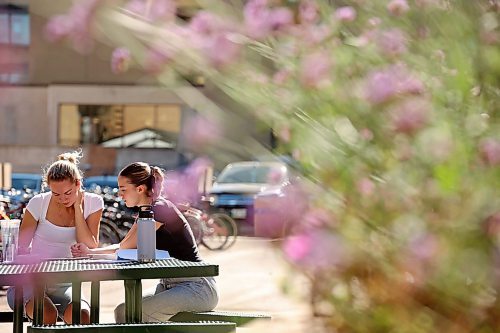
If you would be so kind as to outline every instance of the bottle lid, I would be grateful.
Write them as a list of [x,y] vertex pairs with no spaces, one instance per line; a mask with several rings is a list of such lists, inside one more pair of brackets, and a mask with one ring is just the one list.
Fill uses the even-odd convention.
[[153,219],[154,218],[154,214],[152,210],[152,206],[150,205],[141,205],[143,206],[139,206],[139,214],[138,218],[149,218]]

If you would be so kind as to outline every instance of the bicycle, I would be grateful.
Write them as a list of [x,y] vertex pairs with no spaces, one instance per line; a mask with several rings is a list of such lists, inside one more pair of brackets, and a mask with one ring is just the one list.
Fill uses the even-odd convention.
[[208,250],[221,250],[229,248],[235,243],[237,235],[237,226],[235,221],[229,216],[223,213],[206,214],[203,210],[186,205],[178,205],[181,211],[184,215],[191,228],[194,237],[197,244],[205,246]]

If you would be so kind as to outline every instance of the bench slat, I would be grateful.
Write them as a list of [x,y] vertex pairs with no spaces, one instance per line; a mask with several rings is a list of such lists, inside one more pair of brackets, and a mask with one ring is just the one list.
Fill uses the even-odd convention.
[[60,333],[64,332],[81,333],[134,333],[138,332],[159,333],[229,333],[236,332],[236,326],[234,323],[226,322],[206,321],[208,322],[191,322],[187,323],[179,322],[140,323],[126,324],[108,324],[68,325],[29,326],[27,332],[30,333]]
[[170,321],[179,322],[202,321],[209,321],[213,320],[218,321],[232,322],[236,324],[236,326],[241,326],[251,321],[258,319],[272,319],[269,315],[264,314],[250,313],[241,312],[225,311],[209,311],[205,312],[181,312],[177,314],[170,318]]

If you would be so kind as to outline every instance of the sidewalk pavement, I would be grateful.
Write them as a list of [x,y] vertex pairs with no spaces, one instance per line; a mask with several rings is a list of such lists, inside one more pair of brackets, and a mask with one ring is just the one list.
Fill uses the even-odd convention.
[[[272,321],[258,321],[238,330],[239,332],[258,333],[262,332],[285,333],[321,332],[319,324],[311,317],[307,301],[307,280],[295,271],[291,270],[282,258],[281,253],[274,248],[272,241],[251,237],[239,237],[234,246],[226,251],[209,251],[201,247],[201,255],[205,261],[219,265],[219,275],[217,279],[220,296],[217,310],[262,312],[272,315]],[[114,321],[113,312],[115,306],[124,301],[123,282],[119,281],[107,281],[101,283],[101,303],[100,322],[105,323]],[[0,296],[0,312],[9,310],[5,296]],[[12,323],[0,323],[0,332],[9,332],[12,328]],[[84,282],[82,292],[88,299],[90,295],[90,284]],[[156,280],[143,280],[143,289],[156,285]],[[281,291],[285,289],[290,290],[287,295]]]

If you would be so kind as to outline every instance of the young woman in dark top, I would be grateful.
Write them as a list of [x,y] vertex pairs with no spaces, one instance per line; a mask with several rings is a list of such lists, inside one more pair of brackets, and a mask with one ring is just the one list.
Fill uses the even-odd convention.
[[[156,224],[156,249],[167,250],[172,257],[182,260],[191,261],[201,261],[196,243],[189,225],[184,217],[174,204],[161,196],[164,177],[162,170],[142,162],[135,162],[125,167],[119,174],[118,178],[119,192],[127,207],[146,205],[152,205]],[[143,321],[165,321],[175,314],[182,311],[190,311],[199,312],[212,310],[218,302],[218,295],[215,280],[211,277],[205,278],[177,278],[161,279],[157,286],[143,293]],[[137,248],[137,224],[134,224],[123,240],[118,244],[112,245],[104,248],[90,249],[84,244],[80,243],[73,245],[71,249],[73,256],[83,256],[100,253],[112,253],[120,249]],[[115,318],[117,322],[125,322],[124,304],[122,303],[115,308]]]

